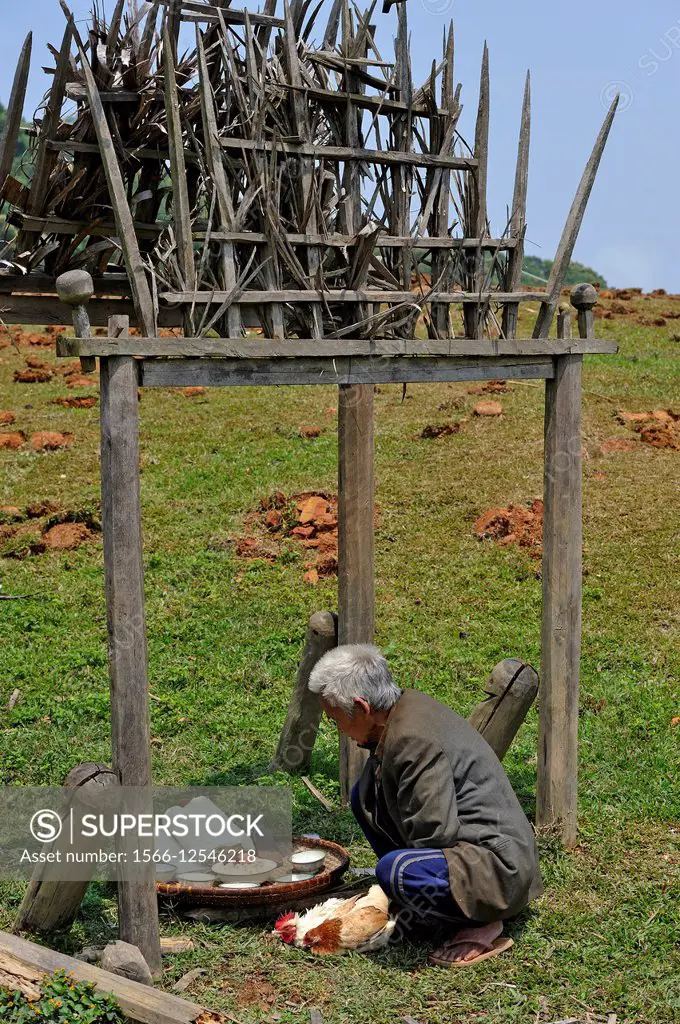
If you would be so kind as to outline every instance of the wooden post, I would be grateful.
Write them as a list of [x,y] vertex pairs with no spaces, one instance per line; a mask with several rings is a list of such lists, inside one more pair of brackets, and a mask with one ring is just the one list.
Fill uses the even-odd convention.
[[306,771],[309,766],[321,715],[321,710],[318,697],[309,691],[308,686],[311,671],[322,656],[337,645],[337,618],[329,612],[315,612],[309,619],[306,642],[284,725],[273,761],[270,766],[270,770],[282,770],[290,773]]
[[[101,359],[101,445],[102,521],[109,648],[113,766],[123,787],[145,787],[151,785],[151,761],[146,632],[143,577],[138,428],[138,377],[135,359],[124,356],[112,356]],[[159,927],[154,867],[150,862],[141,884],[118,883],[120,937],[140,948],[154,974],[160,969]],[[109,336],[115,338],[128,332],[128,317],[112,317],[109,322]]]
[[485,687],[485,692],[490,695],[474,708],[468,720],[492,748],[500,760],[504,758],[535,699],[539,688],[539,678],[533,667],[517,658],[507,658],[494,667]]
[[[339,645],[372,642],[374,635],[375,617],[374,546],[374,519],[375,495],[374,462],[373,385],[343,385],[339,387],[338,438],[339,462],[339,549],[338,594],[339,608],[338,641]],[[348,803],[352,785],[360,775],[367,755],[346,737],[340,737],[340,788],[343,805]]]
[[[546,382],[543,559],[542,678],[540,710],[537,798],[537,826],[556,826],[565,847],[575,846],[577,836],[578,731],[582,585],[582,497],[581,410],[582,355],[563,355],[555,358],[555,378]],[[563,339],[571,338],[571,319],[567,306],[561,308],[558,320],[558,336]],[[592,309],[591,293],[574,290],[580,320]]]
[[[46,864],[37,866],[26,891],[13,928],[15,932],[23,931],[46,934],[72,926],[89,885],[89,880],[65,881],[59,877],[64,868],[59,864]],[[117,776],[104,764],[88,762],[75,766],[65,779],[64,787],[74,791],[74,798],[86,791],[95,793],[102,788],[118,784]],[[59,850],[63,837],[59,837],[49,851]],[[96,865],[92,863],[92,875]]]

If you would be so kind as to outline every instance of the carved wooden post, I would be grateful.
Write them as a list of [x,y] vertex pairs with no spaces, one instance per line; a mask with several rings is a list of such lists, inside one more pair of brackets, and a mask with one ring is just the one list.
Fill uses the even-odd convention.
[[322,656],[337,645],[337,618],[329,612],[315,612],[309,619],[306,642],[284,725],[275,755],[270,767],[274,770],[282,770],[290,773],[305,771],[309,766],[321,715],[321,708],[317,696],[309,691],[308,686],[311,671]]
[[539,687],[538,675],[531,665],[517,658],[507,658],[494,667],[485,686],[485,692],[490,695],[474,708],[468,720],[492,748],[500,760],[503,759],[525,719],[536,697]]
[[[138,375],[135,360],[127,355],[101,358],[101,445],[102,521],[109,648],[113,766],[124,787],[146,787],[151,785],[151,758],[142,546],[139,464],[138,413]],[[150,863],[144,867],[143,883],[137,884],[120,882],[118,886],[120,937],[140,948],[153,973],[160,969],[160,946],[154,865]],[[119,337],[128,331],[129,319],[118,315],[109,320],[109,337]]]
[[[344,385],[339,387],[339,549],[338,594],[339,608],[338,641],[339,645],[371,642],[374,636],[375,614],[374,551],[374,460],[373,385]],[[367,755],[352,740],[340,736],[340,786],[342,803],[348,803],[352,785],[362,770]]]
[[[541,826],[556,825],[566,848],[575,845],[577,836],[578,733],[582,582],[582,498],[581,407],[582,355],[567,355],[554,358],[555,378],[546,382],[543,560],[542,677],[540,710],[537,801],[537,824]],[[597,296],[594,289],[579,287],[571,294],[583,327],[588,327]],[[558,322],[558,336],[563,339],[571,338],[571,322],[568,307],[561,307]]]
[[[15,932],[23,931],[46,934],[72,926],[90,882],[84,879],[69,881],[62,880],[63,865],[58,863],[41,865],[36,868],[27,888],[13,928]],[[107,765],[90,762],[78,765],[70,771],[64,782],[64,788],[74,790],[73,799],[84,796],[87,803],[87,793],[96,794],[104,788],[118,785],[118,778]],[[66,848],[62,849],[64,839],[63,834],[50,848],[49,852],[62,850],[65,860]],[[96,839],[90,844],[94,851],[100,840]],[[96,866],[93,862],[91,872],[93,876]]]
[[[88,272],[81,270],[74,270],[63,274],[56,280],[56,290],[61,301],[71,307],[74,331],[77,339],[91,339],[91,327],[86,305],[94,293],[94,286],[92,278]],[[96,368],[96,358],[89,356],[80,356],[81,368],[85,374],[94,372]]]

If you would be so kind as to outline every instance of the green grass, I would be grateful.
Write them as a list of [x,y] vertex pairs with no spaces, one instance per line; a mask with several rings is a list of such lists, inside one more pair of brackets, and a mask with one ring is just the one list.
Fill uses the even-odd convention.
[[[406,1013],[427,1024],[524,1022],[616,1013],[620,1021],[667,1024],[680,1018],[680,840],[679,731],[670,720],[680,714],[677,581],[680,454],[639,445],[633,453],[603,456],[598,448],[605,439],[634,436],[615,421],[614,410],[679,405],[679,347],[667,329],[644,328],[631,319],[599,321],[599,333],[619,340],[620,355],[586,359],[584,414],[584,515],[585,571],[580,788],[581,845],[565,855],[548,836],[541,843],[546,893],[511,931],[517,941],[513,954],[470,971],[444,973],[426,968],[424,946],[409,945],[377,955],[319,962],[264,939],[262,929],[195,926],[164,918],[167,933],[191,932],[197,950],[169,962],[165,983],[197,965],[208,969],[187,994],[242,1021],[306,1021],[310,1006],[320,1006],[327,1023],[391,1024]],[[272,565],[238,560],[227,540],[245,531],[244,518],[267,492],[335,487],[335,391],[326,388],[268,389],[243,388],[188,399],[174,392],[144,392],[141,404],[142,484],[155,782],[172,785],[290,781],[266,775],[301,650],[308,614],[336,603],[335,582],[303,585],[303,559],[294,555]],[[533,499],[542,489],[542,386],[519,384],[501,399],[506,412],[501,419],[469,419],[460,434],[438,441],[415,440],[424,426],[469,415],[475,399],[463,385],[421,386],[383,388],[376,396],[378,502],[382,515],[377,540],[378,638],[401,684],[422,688],[467,715],[495,661],[512,654],[540,663],[540,564],[521,551],[475,540],[472,523],[488,507]],[[0,602],[0,708],[16,687],[22,692],[14,710],[0,715],[0,781],[6,784],[58,784],[76,761],[110,758],[102,551],[99,537],[76,552],[0,560],[0,580],[5,592],[32,594],[32,600]],[[0,407],[17,413],[16,430],[72,430],[72,450],[38,455],[28,449],[0,453],[0,506],[50,499],[64,509],[82,510],[98,500],[98,413],[50,405],[64,384],[21,385],[10,382],[22,360],[11,347],[0,350]],[[348,813],[326,814],[297,780],[292,780],[295,824],[348,844],[357,863],[372,862]],[[509,775],[529,815],[534,808],[537,714],[534,710],[505,761]],[[112,932],[116,909],[109,890],[92,889],[76,928],[57,942],[67,950]],[[336,735],[323,724],[311,776],[329,798],[336,800]],[[9,927],[22,892],[6,885],[0,895],[0,927]],[[667,298],[636,301],[647,315],[680,304]],[[325,427],[319,439],[304,440],[297,435],[302,422]]]

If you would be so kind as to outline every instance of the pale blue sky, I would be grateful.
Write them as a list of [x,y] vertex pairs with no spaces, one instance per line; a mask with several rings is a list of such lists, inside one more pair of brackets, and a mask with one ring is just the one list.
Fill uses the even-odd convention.
[[[475,0],[408,0],[415,79],[422,81],[429,72],[430,63],[440,52],[442,31],[453,14],[456,28],[456,76],[463,84],[463,130],[466,135],[477,103],[479,65],[485,37],[490,46],[492,97],[490,210],[495,230],[503,230],[510,200],[524,75],[530,67],[533,79],[533,137],[528,213],[528,253],[552,258],[568,208],[612,91],[623,90],[622,111],[617,118],[574,257],[597,268],[613,285],[680,290],[680,265],[677,255],[680,187],[680,2],[653,0],[640,4],[627,0],[572,0],[568,6],[544,0],[493,1],[481,4]],[[49,83],[40,66],[52,62],[45,43],[59,44],[65,21],[57,0],[3,0],[0,42],[0,99],[6,102],[19,49],[27,31],[34,30],[34,55],[26,114],[30,115]],[[71,0],[79,18],[89,11],[92,0]],[[380,16],[384,43],[393,18]],[[110,11],[113,0],[101,0]]]

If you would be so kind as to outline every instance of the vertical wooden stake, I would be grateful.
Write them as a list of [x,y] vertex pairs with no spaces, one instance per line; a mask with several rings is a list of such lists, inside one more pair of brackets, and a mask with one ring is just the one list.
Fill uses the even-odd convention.
[[[555,378],[546,382],[544,481],[542,661],[537,790],[537,826],[557,826],[564,846],[572,847],[577,841],[578,730],[582,584],[582,508],[581,407],[582,355],[568,355],[555,358]],[[566,306],[560,313],[557,330],[561,338],[571,338],[570,312]]]
[[[373,385],[343,385],[339,387],[338,436],[339,462],[339,566],[338,595],[339,607],[338,644],[347,644],[372,642],[375,628],[374,531],[375,484],[374,469]],[[340,737],[340,780],[341,798],[344,804],[348,802],[352,786],[361,772],[367,756],[353,741]]]
[[[124,787],[146,787],[151,785],[151,758],[142,549],[138,423],[138,372],[133,357],[116,356],[101,359],[101,448],[102,516],[109,649],[113,767]],[[138,884],[120,882],[118,888],[120,938],[140,948],[153,974],[160,970],[160,943],[154,866],[150,863],[145,870],[144,881]],[[112,317],[109,322],[109,337],[118,337],[128,331],[128,317]]]

